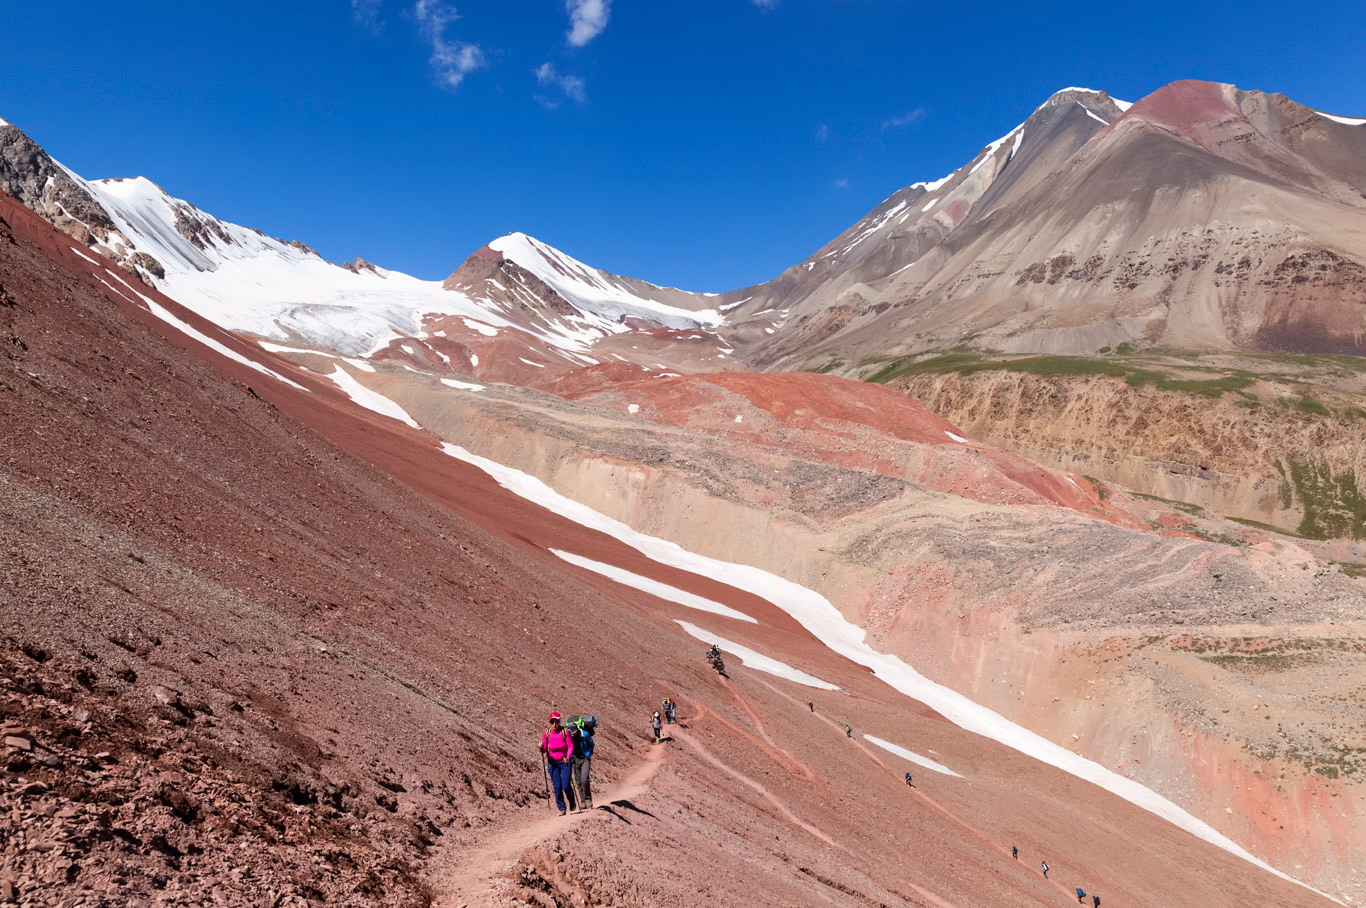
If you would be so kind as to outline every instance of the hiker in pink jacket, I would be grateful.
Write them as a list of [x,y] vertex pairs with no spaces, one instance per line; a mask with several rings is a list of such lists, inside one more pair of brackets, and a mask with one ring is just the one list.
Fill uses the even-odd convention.
[[571,768],[574,749],[572,738],[568,730],[563,727],[561,715],[557,712],[551,712],[548,717],[549,729],[543,733],[540,749],[545,758],[549,775],[554,789],[556,804],[561,816],[566,815],[566,797],[568,797],[568,807],[574,807],[574,797],[571,782],[572,775]]

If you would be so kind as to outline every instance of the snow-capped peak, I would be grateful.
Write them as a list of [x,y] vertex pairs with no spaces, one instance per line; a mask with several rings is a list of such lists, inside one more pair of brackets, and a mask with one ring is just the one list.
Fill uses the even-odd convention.
[[526,234],[515,232],[493,241],[489,247],[536,277],[577,308],[604,318],[613,319],[635,316],[672,328],[716,327],[725,320],[715,308],[692,311],[643,296],[626,281],[590,266]]

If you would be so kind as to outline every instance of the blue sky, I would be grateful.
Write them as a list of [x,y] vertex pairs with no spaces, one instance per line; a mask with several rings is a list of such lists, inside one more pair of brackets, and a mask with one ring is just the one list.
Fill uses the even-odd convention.
[[214,215],[312,245],[333,261],[361,257],[426,278],[444,277],[478,246],[511,230],[523,230],[597,267],[687,289],[725,291],[768,279],[801,260],[906,183],[941,177],[1021,121],[1053,91],[1072,85],[1100,88],[1130,102],[1176,78],[1202,78],[1273,91],[1330,112],[1366,116],[1366,3],[957,3],[892,0],[699,0],[677,4],[646,0],[316,0],[207,4],[50,2],[6,4],[0,71],[0,114],[87,178],[144,175]]

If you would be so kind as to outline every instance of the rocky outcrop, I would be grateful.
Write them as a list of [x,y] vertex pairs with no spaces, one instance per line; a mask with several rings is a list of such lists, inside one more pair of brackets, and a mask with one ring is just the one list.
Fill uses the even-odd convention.
[[84,245],[102,244],[111,248],[116,241],[127,242],[103,208],[77,180],[18,128],[9,124],[0,125],[0,190],[14,197],[58,228]]

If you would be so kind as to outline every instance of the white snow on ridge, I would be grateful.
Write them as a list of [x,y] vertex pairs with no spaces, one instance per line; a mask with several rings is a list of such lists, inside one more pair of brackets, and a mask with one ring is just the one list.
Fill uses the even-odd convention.
[[342,368],[339,365],[329,377],[357,404],[376,413],[398,420],[415,429],[423,428],[399,405],[388,398],[367,388]]
[[[165,278],[157,281],[161,290],[200,315],[225,328],[283,340],[301,340],[349,354],[363,354],[381,348],[397,336],[418,334],[422,313],[466,315],[501,326],[513,323],[457,292],[444,290],[440,281],[423,281],[394,271],[356,273],[328,263],[316,255],[266,237],[256,231],[212,218],[143,178],[88,182],[72,174],[103,206],[117,226],[139,249],[157,259],[165,269]],[[193,245],[176,230],[177,214],[206,226],[202,234],[203,250]]]
[[955,772],[942,764],[888,741],[868,734],[863,734],[864,739],[878,746],[907,760],[935,771],[955,777],[962,778],[961,774]]
[[1101,117],[1089,108],[1079,102],[1075,102],[1089,117],[1103,124],[1108,126],[1109,122]]
[[549,549],[554,555],[570,563],[661,599],[691,608],[750,623],[758,623],[752,617],[722,604],[620,568],[557,549]]
[[493,241],[489,246],[541,280],[567,301],[585,312],[615,322],[624,316],[636,316],[673,328],[715,327],[723,324],[724,319],[716,309],[691,311],[639,296],[620,284],[607,279],[603,273],[525,234],[513,233]]
[[1319,111],[1314,111],[1320,116],[1343,125],[1354,126],[1366,125],[1366,118],[1353,118],[1338,116]]
[[1154,791],[1062,747],[949,689],[928,679],[898,657],[876,651],[866,643],[866,632],[846,619],[823,595],[791,581],[751,566],[726,562],[686,550],[672,542],[640,533],[625,524],[559,494],[537,478],[473,454],[454,444],[442,443],[444,453],[483,469],[505,488],[557,514],[622,541],[661,563],[692,571],[762,597],[789,614],[826,646],[867,669],[894,689],[930,707],[965,730],[982,735],[1092,783],[1226,851],[1276,875],[1318,893],[1314,888],[1270,866],[1218,831]]
[[764,655],[742,645],[735,643],[682,620],[674,619],[689,635],[699,640],[716,645],[724,651],[738,657],[744,666],[814,688],[826,690],[840,690],[838,686],[829,683],[792,667],[780,661]]
[[911,184],[908,188],[922,188],[928,193],[933,192],[940,188],[952,179],[955,173],[951,173],[937,180],[926,182],[919,182]]
[[1012,149],[1011,156],[1013,155],[1023,137],[1023,123],[1009,133],[986,146],[976,163],[969,171],[969,175],[973,174],[995,155],[997,151],[1007,140],[1018,136],[1015,145]]

